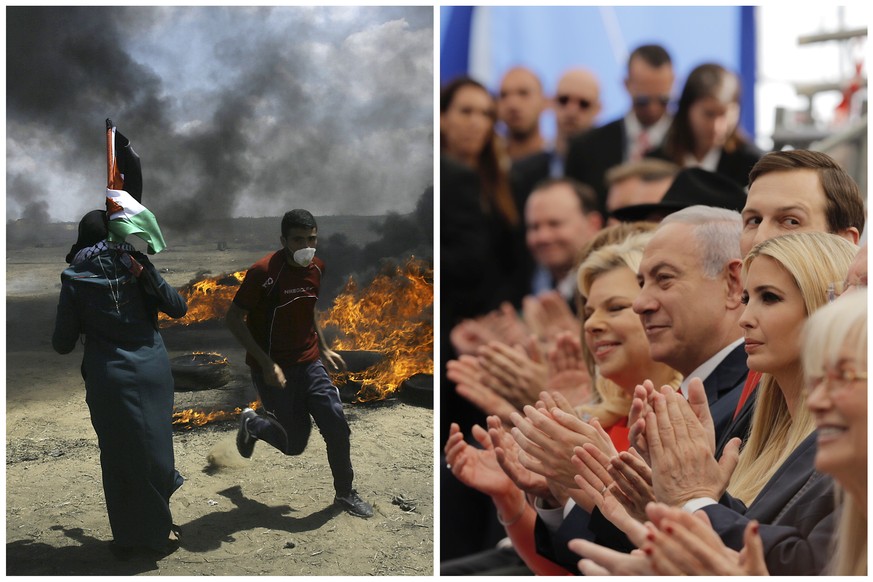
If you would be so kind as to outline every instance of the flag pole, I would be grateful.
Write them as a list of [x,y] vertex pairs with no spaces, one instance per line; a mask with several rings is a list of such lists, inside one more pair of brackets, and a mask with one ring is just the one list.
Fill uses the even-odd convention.
[[122,183],[120,175],[117,168],[115,147],[114,138],[114,126],[110,118],[106,118],[106,134],[107,156],[107,189],[119,189]]

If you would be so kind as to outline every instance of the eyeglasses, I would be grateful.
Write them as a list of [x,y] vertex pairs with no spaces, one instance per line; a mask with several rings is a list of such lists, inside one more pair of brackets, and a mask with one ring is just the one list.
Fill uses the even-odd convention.
[[666,95],[656,96],[642,95],[634,97],[632,101],[634,107],[648,107],[652,102],[656,102],[665,108],[670,103],[670,96]]
[[866,381],[868,377],[866,372],[856,372],[845,370],[837,373],[829,372],[824,375],[811,377],[807,379],[804,390],[807,397],[820,386],[823,385],[828,395],[832,395],[845,389],[848,385],[857,381]]
[[857,278],[852,281],[847,280],[834,282],[829,283],[827,289],[827,299],[830,304],[847,291],[861,287],[866,289],[867,285],[867,278],[865,277]]
[[571,101],[577,103],[578,103],[579,107],[584,110],[589,109],[592,105],[592,101],[587,99],[583,98],[574,99],[568,95],[561,95],[556,97],[556,101],[563,107],[567,106]]

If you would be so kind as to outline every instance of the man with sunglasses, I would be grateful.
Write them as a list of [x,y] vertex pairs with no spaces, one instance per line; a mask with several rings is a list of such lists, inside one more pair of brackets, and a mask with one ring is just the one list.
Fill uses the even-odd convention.
[[513,190],[519,208],[523,208],[529,195],[540,181],[550,178],[564,178],[564,162],[570,140],[592,128],[601,108],[599,84],[595,75],[586,69],[574,68],[564,72],[558,81],[556,92],[551,101],[551,106],[554,111],[556,120],[556,134],[553,148],[513,161],[511,178]]
[[627,78],[624,83],[631,100],[631,110],[621,118],[594,129],[570,141],[565,166],[565,174],[591,186],[597,191],[601,211],[605,211],[607,189],[604,178],[606,171],[623,162],[641,159],[646,152],[660,145],[672,120],[667,110],[675,77],[670,54],[660,45],[644,45],[635,49],[629,57]]
[[[599,84],[594,74],[584,69],[570,69],[563,74],[558,82],[553,104],[556,122],[555,158],[561,160],[566,158],[569,141],[573,138],[582,134],[593,127],[596,118],[602,108],[599,96]],[[559,174],[553,173],[552,177],[560,177],[563,173],[563,165]]]

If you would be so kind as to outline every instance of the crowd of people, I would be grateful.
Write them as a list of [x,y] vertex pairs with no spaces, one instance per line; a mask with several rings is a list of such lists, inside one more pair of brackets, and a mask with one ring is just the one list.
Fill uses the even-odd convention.
[[[625,85],[632,107],[622,118],[597,126],[600,104],[597,78],[583,68],[567,71],[550,97],[533,71],[519,66],[507,71],[495,96],[473,78],[459,78],[443,88],[441,104],[441,468],[441,575],[677,574],[770,575],[866,574],[866,284],[865,199],[853,178],[828,154],[810,150],[762,152],[739,127],[740,80],[720,63],[704,63],[691,70],[672,108],[675,77],[669,53],[659,45],[644,45],[630,52]],[[540,134],[539,119],[546,107],[554,108],[558,132],[552,145]]]

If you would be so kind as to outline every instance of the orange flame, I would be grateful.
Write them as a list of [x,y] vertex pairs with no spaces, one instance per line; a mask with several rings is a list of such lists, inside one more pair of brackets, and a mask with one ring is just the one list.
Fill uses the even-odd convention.
[[387,355],[386,360],[362,372],[336,374],[333,379],[339,383],[351,381],[362,384],[356,398],[361,402],[385,398],[396,390],[404,380],[415,374],[433,372],[433,269],[424,262],[411,257],[404,266],[397,266],[379,275],[365,289],[360,289],[351,276],[344,289],[335,300],[332,308],[320,323],[323,328],[331,325],[336,327],[344,334],[333,343],[332,350],[375,350]]
[[188,307],[186,315],[178,319],[172,319],[162,313],[158,315],[164,326],[183,325],[188,325],[214,319],[224,318],[235,295],[247,271],[236,271],[229,275],[221,275],[217,277],[205,278],[191,282],[178,290],[187,303]]
[[[333,378],[336,383],[356,382],[362,385],[356,397],[361,402],[383,399],[395,391],[405,379],[420,373],[433,374],[433,269],[424,261],[411,257],[405,265],[393,267],[380,274],[365,289],[359,289],[356,281],[351,276],[329,312],[318,322],[321,327],[334,326],[342,333],[330,346],[336,350],[373,350],[387,355],[386,359],[363,372],[334,374]],[[159,314],[164,326],[191,324],[224,317],[246,271],[239,271],[231,274],[194,281],[178,290],[188,303],[186,317],[174,320]],[[240,413],[240,408],[230,412],[203,412],[191,410],[174,413],[174,425],[201,426],[209,421],[231,419]]]
[[[172,417],[172,425],[176,428],[180,428],[188,430],[193,428],[202,426],[210,422],[229,420],[236,419],[241,413],[243,409],[238,407],[230,411],[205,411],[193,409],[188,409],[180,411],[174,411]],[[249,404],[248,407],[256,410],[261,404],[258,400]]]

